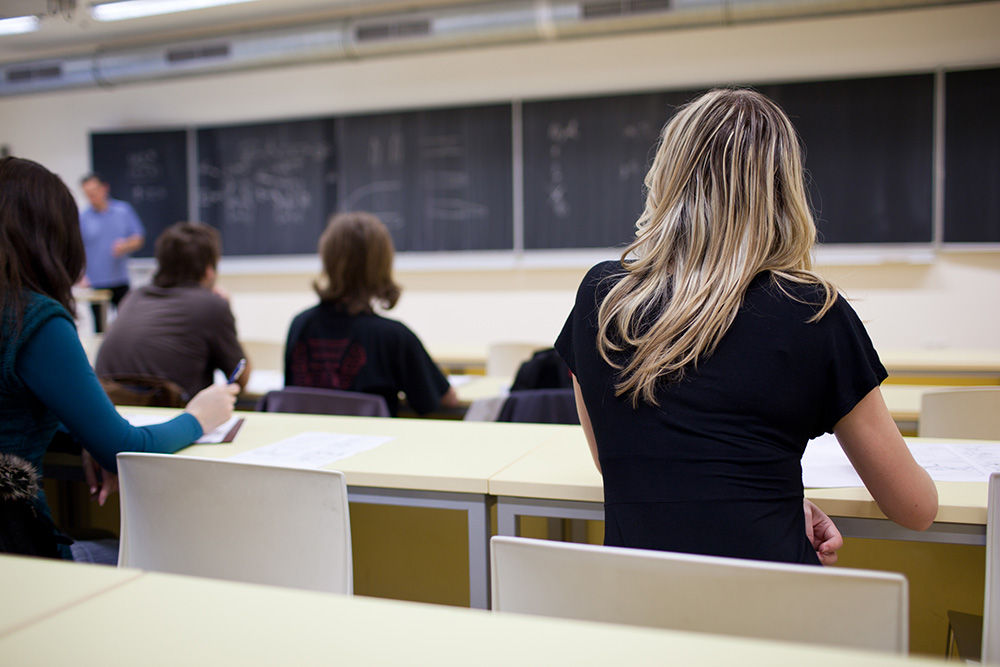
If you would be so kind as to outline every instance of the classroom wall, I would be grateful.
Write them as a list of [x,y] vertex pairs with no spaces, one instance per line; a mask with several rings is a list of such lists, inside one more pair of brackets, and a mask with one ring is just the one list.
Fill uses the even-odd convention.
[[[547,42],[261,70],[102,89],[91,89],[0,99],[0,144],[9,145],[14,154],[36,159],[62,175],[72,186],[89,167],[89,131],[231,123],[339,113],[671,88],[689,88],[733,81],[764,82],[875,75],[1000,64],[1000,1],[937,8]],[[919,264],[831,265],[821,269],[851,296],[880,348],[1000,348],[1000,253],[940,251]],[[430,346],[485,344],[492,340],[551,341],[569,309],[585,261],[549,268],[520,263],[488,269],[454,267],[446,257],[441,265],[402,270],[398,278],[407,290],[394,315],[410,324]],[[223,277],[223,284],[231,290],[242,338],[281,341],[292,314],[312,303],[309,268],[291,272],[253,263]]]

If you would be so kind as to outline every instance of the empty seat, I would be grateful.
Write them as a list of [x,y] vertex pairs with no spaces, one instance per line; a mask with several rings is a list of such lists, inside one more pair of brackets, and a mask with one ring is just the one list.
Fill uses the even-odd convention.
[[908,591],[906,579],[900,574],[746,560],[496,536],[491,540],[492,610],[750,637],[805,642],[906,653],[908,648]]
[[328,470],[277,467],[174,455],[121,453],[118,458],[122,513],[119,566],[253,583],[350,594],[353,590],[352,552],[346,483],[342,473]]
[[391,417],[390,412],[384,397],[377,395],[337,390],[306,387],[286,387],[286,388],[269,392],[261,398],[256,407],[257,411],[291,413],[378,417]]

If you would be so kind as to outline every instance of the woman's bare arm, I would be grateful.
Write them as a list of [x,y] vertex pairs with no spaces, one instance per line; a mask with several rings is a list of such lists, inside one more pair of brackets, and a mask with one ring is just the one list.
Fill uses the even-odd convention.
[[845,452],[883,513],[896,523],[914,530],[924,530],[930,526],[936,516],[938,507],[937,490],[929,475],[913,458],[886,406],[879,388],[877,386],[834,426],[834,432]]

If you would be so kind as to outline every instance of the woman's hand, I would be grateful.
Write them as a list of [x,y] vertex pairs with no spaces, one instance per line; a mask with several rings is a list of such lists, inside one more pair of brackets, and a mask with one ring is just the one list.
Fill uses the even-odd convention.
[[218,384],[207,387],[194,396],[187,405],[185,411],[193,415],[201,425],[204,433],[208,433],[224,423],[231,418],[237,395],[241,388],[238,384]]
[[117,492],[119,487],[117,475],[102,468],[86,450],[82,450],[82,465],[84,473],[90,492],[92,500],[96,499],[102,507],[111,494]]
[[820,509],[808,499],[804,499],[805,526],[807,537],[812,545],[822,565],[833,565],[837,560],[837,551],[844,546],[843,537],[832,520]]

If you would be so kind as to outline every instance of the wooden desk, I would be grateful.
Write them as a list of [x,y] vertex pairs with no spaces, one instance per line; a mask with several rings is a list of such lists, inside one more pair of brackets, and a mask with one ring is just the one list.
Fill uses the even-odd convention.
[[95,327],[100,331],[106,331],[107,327],[108,308],[112,298],[112,291],[109,289],[100,289],[75,287],[72,291],[74,299],[78,302],[86,302],[96,306],[96,316],[98,320]]
[[485,374],[488,354],[488,346],[471,344],[465,345],[451,344],[453,345],[427,345],[427,350],[433,360],[450,374]]
[[241,413],[246,421],[235,441],[229,444],[191,446],[182,451],[184,455],[224,458],[304,432],[327,432],[394,436],[393,440],[373,449],[325,466],[346,473],[350,502],[450,509],[465,511],[468,519],[468,544],[471,607],[488,607],[489,578],[487,545],[490,533],[490,512],[489,479],[560,431],[577,427],[436,420],[381,419],[269,413]]
[[991,350],[901,350],[879,351],[880,359],[889,372],[889,383],[950,384],[982,384],[993,385],[1000,384],[1000,348]]
[[[510,614],[493,614],[478,610],[308,592],[162,574],[148,573],[0,637],[0,653],[8,664],[138,665],[410,665],[508,667],[521,664],[626,665],[661,665],[671,662],[695,667],[720,664],[835,667],[881,667],[935,663],[896,656],[816,646]],[[49,574],[67,566],[51,562],[44,576],[26,582],[34,589],[48,588]]]
[[141,572],[44,559],[5,555],[0,555],[0,588],[3,592],[4,603],[0,605],[0,637],[6,636],[43,619],[59,613],[75,604],[116,587],[139,576]]

